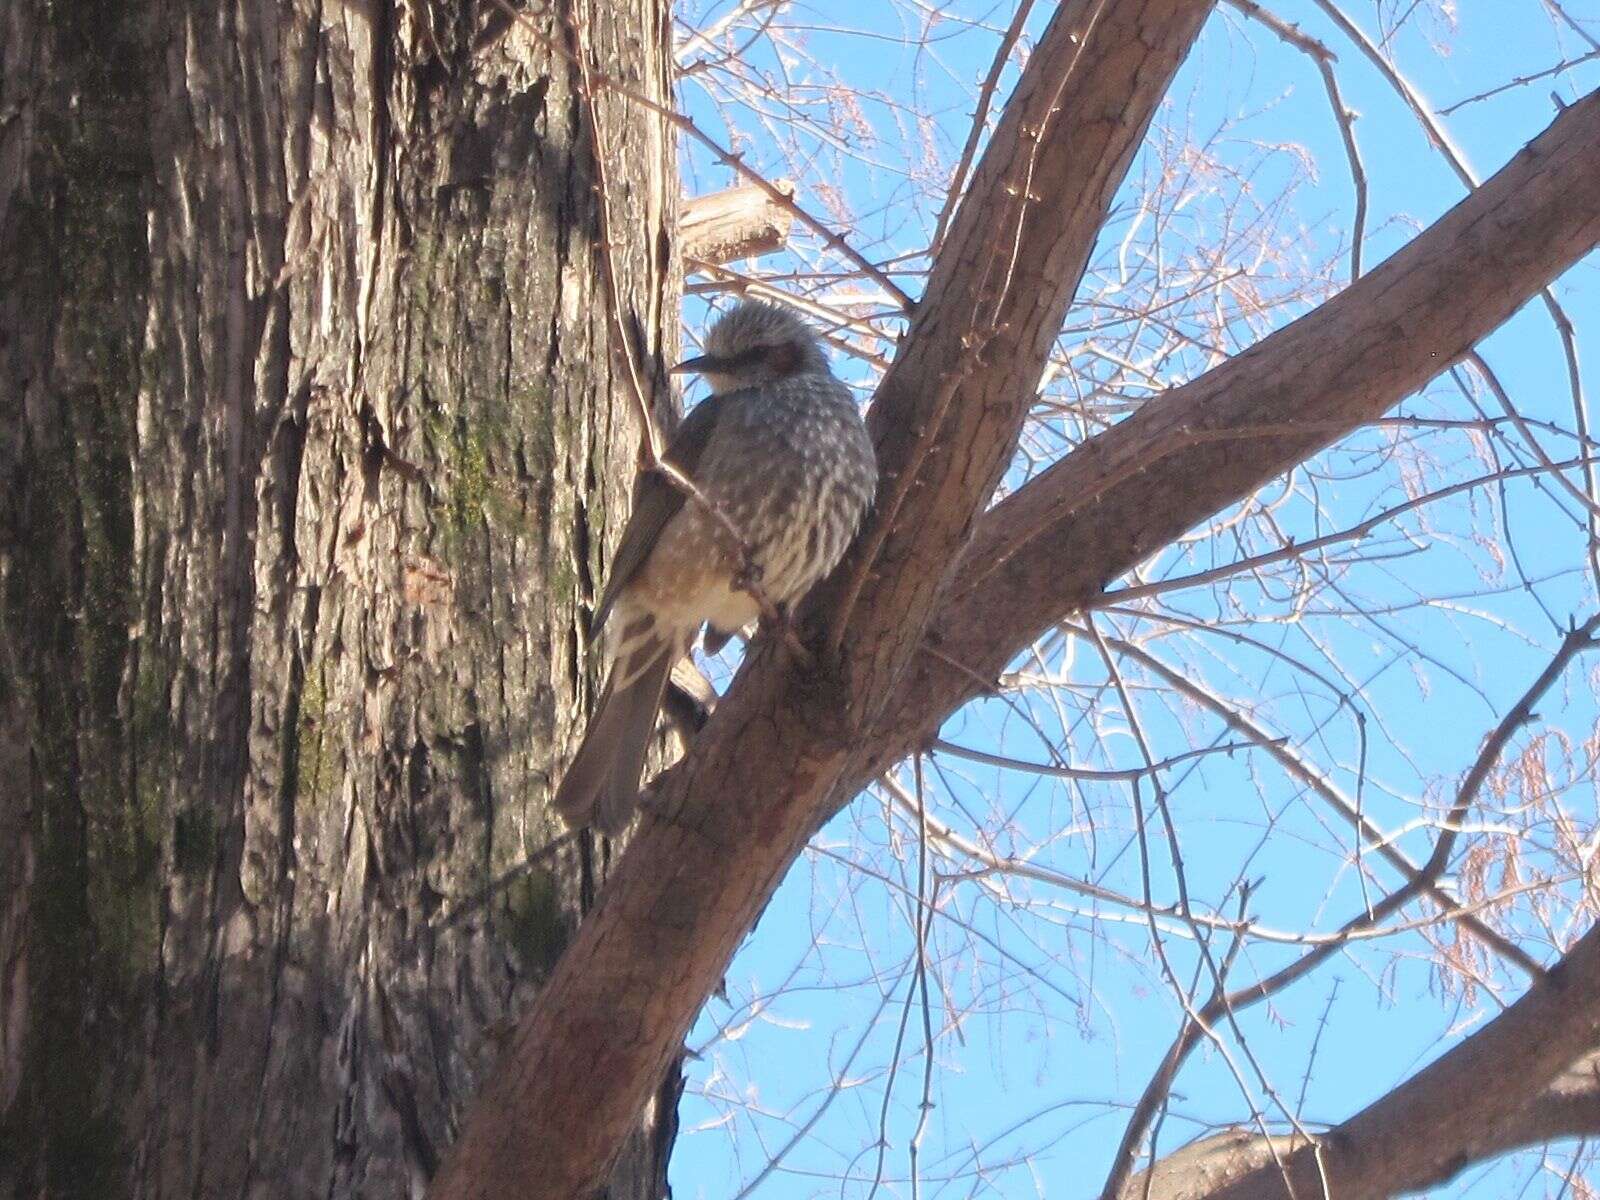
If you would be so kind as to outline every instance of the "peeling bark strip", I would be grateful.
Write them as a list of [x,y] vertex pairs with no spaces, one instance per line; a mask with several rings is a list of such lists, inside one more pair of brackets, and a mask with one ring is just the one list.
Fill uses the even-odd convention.
[[[762,188],[743,186],[697,197],[684,203],[680,216],[678,250],[683,259],[692,266],[696,262],[719,265],[741,258],[773,252],[785,246],[793,221],[793,213],[774,202]],[[779,179],[772,185],[785,195],[793,196],[793,183]]]
[[[0,1196],[419,1196],[500,1048],[498,1037],[546,977],[606,864],[569,850],[445,929],[436,922],[557,834],[545,797],[586,706],[579,606],[625,517],[639,430],[613,354],[595,254],[594,134],[570,64],[519,29],[474,55],[471,3],[338,0],[12,0],[0,5],[0,1090]],[[618,297],[647,372],[676,358],[676,173],[670,132],[617,97],[595,101],[612,134],[607,173],[632,199],[612,220]],[[591,1],[528,9],[558,43],[567,32],[551,8],[584,20],[595,67],[669,103],[672,29],[666,0]],[[610,1181],[617,1200],[658,1196],[676,1101],[670,1087]]]

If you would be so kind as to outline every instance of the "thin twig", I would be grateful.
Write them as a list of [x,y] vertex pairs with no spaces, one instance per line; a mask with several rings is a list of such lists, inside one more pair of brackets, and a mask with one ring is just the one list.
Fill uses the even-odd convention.
[[[1263,748],[1289,773],[1313,790],[1360,833],[1374,849],[1400,873],[1443,907],[1455,907],[1455,901],[1394,845],[1391,837],[1371,824],[1355,804],[1327,778],[1280,744],[1267,745],[1268,735],[1245,716],[1151,654],[1119,638],[1111,642],[1122,654],[1135,659],[1170,685],[1220,717],[1233,728],[1249,737],[1262,739]],[[1519,946],[1475,916],[1465,916],[1460,924],[1532,978],[1542,978],[1545,968]]]
[[1442,826],[1442,832],[1429,858],[1422,868],[1423,877],[1439,877],[1443,872],[1462,824],[1486,778],[1511,738],[1520,728],[1534,719],[1534,707],[1561,676],[1572,659],[1579,654],[1595,648],[1595,632],[1600,629],[1600,612],[1570,631],[1545,668],[1491,732],[1458,790],[1456,802]]
[[1510,479],[1553,473],[1559,478],[1562,470],[1596,461],[1595,457],[1580,457],[1559,463],[1547,461],[1540,465],[1510,469],[1465,481],[1421,495],[1370,517],[1348,528],[1302,542],[1292,542],[1278,549],[1199,572],[1105,592],[1092,603],[1092,608],[1102,608],[1172,591],[1202,586],[1282,561],[1300,557],[1335,544],[1361,540],[1379,526],[1417,509],[1468,491]]
[[948,224],[960,200],[987,121],[988,112],[1003,70],[1024,30],[1033,5],[1033,0],[1022,0],[1000,42],[989,70],[980,89],[977,105],[969,125],[968,135],[949,185],[929,246],[928,256],[936,257],[942,247]]
[[[1144,903],[1138,899],[1023,858],[1001,854],[966,837],[931,815],[924,814],[932,843],[953,861],[958,855],[980,865],[975,869],[941,875],[945,881],[978,881],[998,875],[1035,882],[1127,910],[1143,923],[1148,915],[1169,923],[1162,931],[1182,937],[1192,937],[1192,924],[1270,944],[1337,948],[1356,941],[1373,941],[1444,925],[1526,894],[1576,879],[1578,875],[1528,883],[1506,888],[1474,901],[1437,910],[1430,915],[1383,926],[1352,928],[1347,925],[1329,933],[1303,932],[1276,929],[1253,922],[1243,924],[1219,914],[1191,911],[1186,923],[1180,923],[1175,906]],[[911,819],[918,819],[914,797],[888,774],[876,780],[896,807]],[[1104,919],[1114,919],[1092,909],[1075,910]]]
[[966,760],[1042,776],[1092,782],[1127,782],[1161,772],[1201,757],[1217,754],[1231,755],[1235,752],[1259,748],[1256,742],[1234,742],[1194,749],[1139,767],[1120,769],[1098,769],[1034,763],[958,745],[937,738],[930,744],[931,748]]
[[1596,48],[1576,58],[1563,61],[1543,70],[1519,76],[1497,86],[1435,110],[1438,116],[1448,116],[1466,106],[1486,100],[1503,93],[1561,73],[1600,58],[1600,48]]
[[1516,428],[1541,466],[1553,473],[1556,481],[1583,509],[1592,515],[1600,515],[1600,503],[1568,480],[1563,471],[1559,470],[1531,429],[1529,423],[1515,406],[1497,373],[1492,369],[1479,351],[1473,350],[1466,355],[1466,359],[1477,371],[1495,396],[1507,418]]
[[1292,22],[1286,21],[1265,9],[1254,0],[1228,0],[1232,6],[1269,29],[1283,41],[1311,57],[1317,66],[1342,139],[1355,193],[1355,209],[1352,223],[1350,280],[1354,282],[1361,274],[1362,253],[1368,206],[1368,180],[1354,132],[1355,114],[1344,103],[1334,68],[1338,57],[1323,42],[1307,34]]
[[933,1107],[931,1099],[934,1051],[928,983],[927,942],[934,901],[927,893],[928,839],[927,813],[922,754],[912,756],[919,825],[916,922],[915,927],[917,964],[914,985],[920,989],[920,1002],[924,1041],[924,1065],[919,1117],[908,1147],[912,1200],[920,1200],[919,1154],[929,1115]]
[[1329,995],[1323,1009],[1308,1055],[1306,1069],[1302,1078],[1302,1083],[1296,1104],[1296,1112],[1303,1112],[1306,1096],[1313,1073],[1322,1037],[1329,1023],[1329,1017],[1340,987],[1341,981],[1337,976],[1333,981]]
[[[617,273],[613,257],[609,208],[611,192],[607,176],[608,149],[596,99],[596,75],[590,70],[586,28],[574,9],[568,19],[577,51],[567,56],[576,65],[594,146],[593,162],[596,182],[597,225],[602,281],[606,291],[608,319],[628,373],[632,394],[645,434],[645,445],[649,459],[646,468],[656,470],[711,516],[729,543],[725,548],[739,565],[734,572],[734,586],[753,597],[766,623],[781,634],[791,655],[803,665],[810,665],[811,656],[800,643],[777,606],[762,587],[752,545],[719,502],[704,493],[686,474],[665,457],[665,444],[653,416],[626,323],[623,318]],[[517,13],[518,18],[532,28],[525,14]],[[507,0],[496,0],[505,8]],[[553,45],[539,33],[546,45]]]

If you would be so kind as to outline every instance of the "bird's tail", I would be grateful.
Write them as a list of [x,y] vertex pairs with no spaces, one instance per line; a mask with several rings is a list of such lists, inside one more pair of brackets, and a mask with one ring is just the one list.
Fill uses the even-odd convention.
[[618,834],[632,817],[644,760],[671,667],[683,651],[681,639],[656,629],[649,617],[640,617],[626,627],[603,694],[577,753],[552,801],[570,829],[591,825],[608,836]]

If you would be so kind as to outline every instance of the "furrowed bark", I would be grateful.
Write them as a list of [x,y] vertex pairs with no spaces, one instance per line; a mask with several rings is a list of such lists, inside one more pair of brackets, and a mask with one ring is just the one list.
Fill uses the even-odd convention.
[[[639,435],[598,271],[595,141],[572,64],[518,28],[475,55],[470,3],[315,0],[7,0],[0,16],[0,1196],[420,1196],[516,1015],[545,979],[607,863],[575,840],[448,926],[440,921],[561,832],[545,801],[563,751],[584,723],[580,603],[625,518]],[[675,357],[678,282],[673,141],[663,123],[610,94],[598,97],[614,201],[610,229],[619,305],[647,374]],[[597,68],[664,102],[671,96],[671,14],[663,0],[562,4],[584,26]],[[659,1196],[676,1096],[666,1096],[609,1181],[615,1200]],[[548,38],[568,33],[550,6],[529,6]]]
[[895,522],[886,539],[862,538],[856,556],[876,555],[874,575],[850,563],[836,579],[860,579],[858,615],[827,678],[799,679],[769,655],[747,665],[695,747],[693,763],[659,790],[597,910],[560,962],[544,1001],[529,1014],[431,1194],[438,1200],[508,1195],[526,1179],[539,1179],[551,1196],[581,1196],[591,1189],[742,937],[821,816],[854,741],[850,728],[879,707],[916,645],[952,564],[1011,453],[1044,364],[1110,202],[1156,106],[1211,6],[1210,0],[1085,0],[1064,5],[1030,61],[947,238],[902,354],[882,386],[871,422],[886,478],[880,496],[898,491],[921,520]]

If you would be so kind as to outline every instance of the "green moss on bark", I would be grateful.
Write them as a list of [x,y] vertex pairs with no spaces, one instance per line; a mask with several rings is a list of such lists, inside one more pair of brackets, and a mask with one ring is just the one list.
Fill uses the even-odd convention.
[[547,872],[535,871],[515,881],[507,890],[504,907],[499,916],[498,924],[502,934],[518,955],[524,969],[545,975],[552,969],[566,946],[570,931],[560,903],[559,892],[553,877]]
[[340,782],[342,757],[329,728],[328,719],[329,705],[326,682],[320,669],[314,668],[308,671],[300,692],[295,729],[294,763],[297,774],[297,796],[315,810],[334,794]]
[[6,593],[0,629],[19,671],[15,690],[33,729],[30,817],[36,867],[29,902],[30,1033],[23,1082],[0,1135],[11,1154],[0,1154],[0,1191],[96,1199],[125,1193],[129,1156],[101,1049],[132,1033],[156,964],[161,832],[157,794],[138,788],[123,705],[135,604],[131,452],[149,269],[144,225],[151,165],[147,99],[152,58],[142,11],[118,3],[82,1],[35,7],[43,88],[31,97],[38,135],[28,183],[0,236],[0,291],[11,295],[10,315],[45,335],[11,341],[7,366],[30,380],[46,416],[24,426],[15,502],[5,506],[0,538],[12,547],[16,569]]

